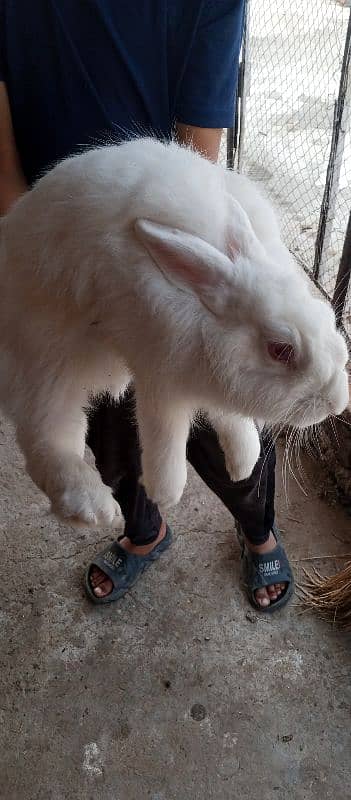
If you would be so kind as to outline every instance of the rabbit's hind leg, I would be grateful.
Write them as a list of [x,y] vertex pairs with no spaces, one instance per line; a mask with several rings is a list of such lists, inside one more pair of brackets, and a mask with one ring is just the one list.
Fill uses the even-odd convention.
[[177,400],[170,392],[160,391],[149,396],[147,389],[138,383],[136,388],[137,406],[137,414],[142,450],[142,482],[150,499],[159,505],[161,512],[177,504],[181,498],[186,482],[187,475],[186,460],[186,447],[192,413],[182,402]]

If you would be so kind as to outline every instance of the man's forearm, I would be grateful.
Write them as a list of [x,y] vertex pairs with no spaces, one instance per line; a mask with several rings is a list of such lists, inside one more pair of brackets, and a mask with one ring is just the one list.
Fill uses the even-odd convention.
[[8,176],[0,174],[0,217],[7,213],[16,200],[27,191],[28,187],[24,178],[20,175],[14,175]]
[[176,133],[177,141],[182,144],[190,145],[205,157],[212,161],[216,162],[218,158],[222,133],[222,128],[204,128],[188,125],[181,123],[177,123],[176,128]]
[[12,122],[10,106],[9,100],[5,83],[0,80],[0,216],[5,215],[12,205],[28,188],[23,173],[16,145]]

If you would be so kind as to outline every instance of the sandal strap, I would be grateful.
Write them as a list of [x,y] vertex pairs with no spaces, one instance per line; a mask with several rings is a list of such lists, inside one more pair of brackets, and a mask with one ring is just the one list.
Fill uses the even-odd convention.
[[254,592],[258,589],[277,583],[291,583],[293,578],[291,568],[285,551],[282,544],[278,543],[272,552],[264,554],[255,553],[246,549],[244,554],[246,569],[246,580],[251,592]]
[[130,572],[134,572],[135,564],[135,560],[139,560],[139,557],[127,551],[116,541],[95,557],[91,562],[89,572],[94,565],[109,577],[113,584],[114,588],[121,587],[124,583],[128,583]]

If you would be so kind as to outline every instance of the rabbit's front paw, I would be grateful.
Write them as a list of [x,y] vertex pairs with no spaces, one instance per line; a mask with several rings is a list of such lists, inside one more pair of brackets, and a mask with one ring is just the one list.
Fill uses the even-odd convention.
[[52,511],[65,521],[74,524],[82,524],[91,526],[100,525],[109,525],[113,522],[116,515],[120,516],[120,507],[113,497],[111,488],[102,483],[99,475],[85,463],[80,477],[76,474],[73,481],[68,479],[63,491],[52,503]]
[[238,442],[225,441],[221,443],[224,452],[227,471],[232,481],[236,482],[248,479],[251,475],[260,455],[260,441],[257,431],[252,431],[252,433],[248,434],[238,446]]

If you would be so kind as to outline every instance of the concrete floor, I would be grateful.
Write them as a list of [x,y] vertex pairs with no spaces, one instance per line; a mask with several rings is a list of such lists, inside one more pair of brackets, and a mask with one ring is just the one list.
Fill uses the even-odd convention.
[[[3,423],[0,430],[0,531],[3,542],[1,605],[0,795],[9,800],[249,800],[328,800],[344,800],[351,795],[351,735],[350,638],[305,613],[295,604],[276,617],[259,617],[249,610],[239,581],[239,552],[229,515],[193,475],[173,522],[176,534],[173,548],[118,605],[101,608],[91,607],[82,590],[82,572],[90,557],[111,538],[111,531],[72,531],[47,516],[45,501],[26,476],[9,428]],[[309,475],[307,500],[292,482],[288,509],[282,491],[278,489],[279,518],[291,559],[351,552],[350,518],[319,500],[316,477]],[[314,562],[323,569],[341,564],[333,560]]]

